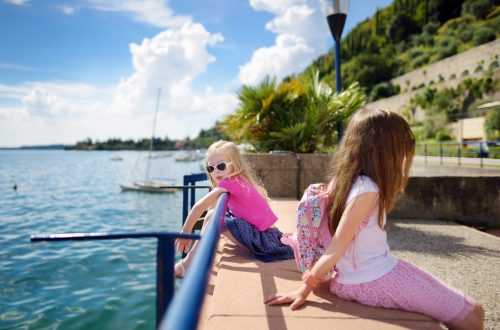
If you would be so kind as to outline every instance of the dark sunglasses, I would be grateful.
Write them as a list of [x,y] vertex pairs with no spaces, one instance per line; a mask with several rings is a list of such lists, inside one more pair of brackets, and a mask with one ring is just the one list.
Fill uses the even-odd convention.
[[215,169],[218,169],[220,171],[225,171],[228,167],[228,165],[232,162],[220,162],[215,165],[216,166],[212,165],[208,165],[207,164],[206,169],[208,173],[212,173]]

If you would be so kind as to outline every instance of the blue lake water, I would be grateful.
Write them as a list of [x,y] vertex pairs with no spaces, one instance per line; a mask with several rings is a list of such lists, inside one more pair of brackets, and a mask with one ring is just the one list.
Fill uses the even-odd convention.
[[[110,232],[179,231],[182,219],[182,192],[167,194],[150,194],[134,192],[120,192],[119,183],[142,177],[145,172],[145,162],[140,160],[147,153],[131,152],[107,152],[0,150],[0,329],[153,329],[155,325],[156,239],[134,239],[102,241],[30,243],[30,235],[72,232]],[[200,161],[178,163],[171,156],[152,160],[150,173],[152,178],[173,178],[177,184],[182,184],[182,175],[200,172]],[[110,161],[115,154],[121,156],[124,161]],[[11,188],[17,183],[17,190]]]

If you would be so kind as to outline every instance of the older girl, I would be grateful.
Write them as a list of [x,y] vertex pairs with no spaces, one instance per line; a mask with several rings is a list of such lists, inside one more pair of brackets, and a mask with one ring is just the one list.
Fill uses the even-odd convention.
[[268,305],[291,304],[291,309],[295,309],[302,305],[310,292],[317,286],[326,273],[333,269],[337,272],[330,285],[330,291],[341,298],[372,306],[407,310],[424,314],[441,321],[451,329],[483,329],[484,312],[481,306],[470,297],[411,264],[393,256],[390,252],[384,227],[386,220],[386,213],[392,209],[397,193],[405,189],[414,154],[415,142],[409,126],[402,116],[390,111],[361,109],[354,114],[338,151],[335,155],[332,169],[335,174],[334,188],[329,198],[329,227],[333,237],[324,254],[311,269],[305,271],[302,278],[304,283],[295,291],[287,294],[276,293],[267,297],[263,301]]

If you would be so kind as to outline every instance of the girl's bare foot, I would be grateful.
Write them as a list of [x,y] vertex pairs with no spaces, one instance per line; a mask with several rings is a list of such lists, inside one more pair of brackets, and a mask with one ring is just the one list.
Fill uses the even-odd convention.
[[184,277],[186,270],[183,263],[183,262],[182,258],[178,263],[175,264],[174,269],[175,273],[175,277],[180,278]]

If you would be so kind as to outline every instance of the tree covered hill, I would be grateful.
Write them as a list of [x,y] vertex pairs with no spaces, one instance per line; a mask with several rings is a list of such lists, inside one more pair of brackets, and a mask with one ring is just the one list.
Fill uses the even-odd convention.
[[[346,35],[341,42],[342,83],[344,87],[357,80],[363,88],[371,101],[399,93],[398,86],[391,86],[386,82],[395,77],[496,39],[500,34],[500,0],[396,0],[386,8],[378,10],[374,16],[359,24]],[[309,75],[311,71],[319,70],[321,78],[333,86],[335,82],[334,55],[332,51],[317,59],[298,76]]]

